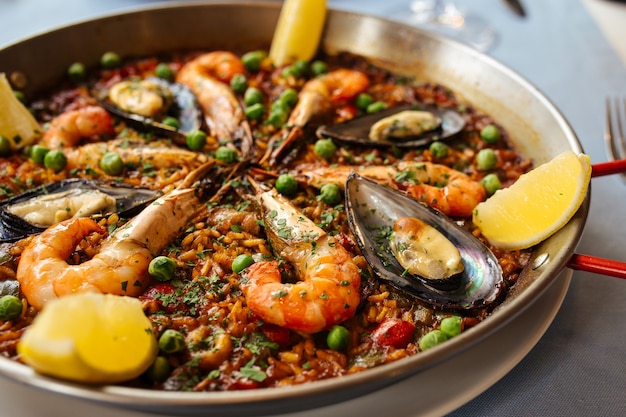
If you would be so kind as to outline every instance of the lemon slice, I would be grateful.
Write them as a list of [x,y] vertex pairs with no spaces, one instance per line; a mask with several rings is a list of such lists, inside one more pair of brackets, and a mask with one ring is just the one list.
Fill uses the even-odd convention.
[[326,0],[285,0],[282,7],[272,41],[269,55],[276,67],[302,60],[308,61],[316,54],[324,26],[326,14]]
[[17,149],[25,146],[31,144],[36,137],[40,134],[41,128],[37,121],[29,111],[16,97],[4,73],[0,73],[0,134],[8,139],[11,143],[13,149]]
[[152,329],[150,320],[145,316],[139,300],[129,297],[95,293],[82,293],[67,296],[50,301],[43,309],[23,335],[17,348],[22,360],[40,373],[75,381],[99,384],[123,382],[139,376],[153,363],[159,348]]
[[583,154],[578,155],[571,151],[566,151],[548,162],[523,175],[510,187],[499,190],[485,201],[477,205],[473,213],[473,222],[492,245],[508,250],[516,250],[530,247],[548,238],[566,224],[576,212],[586,196],[591,174],[591,167],[589,157]]

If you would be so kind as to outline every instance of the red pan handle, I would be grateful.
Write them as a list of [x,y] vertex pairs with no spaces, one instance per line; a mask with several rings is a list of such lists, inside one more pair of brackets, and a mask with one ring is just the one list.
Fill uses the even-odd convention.
[[[626,262],[612,260],[586,255],[578,254],[574,254],[570,259],[567,266],[572,269],[595,273],[619,278],[626,279]],[[595,177],[608,175],[626,172],[626,160],[616,160],[592,165],[592,171],[591,176]]]

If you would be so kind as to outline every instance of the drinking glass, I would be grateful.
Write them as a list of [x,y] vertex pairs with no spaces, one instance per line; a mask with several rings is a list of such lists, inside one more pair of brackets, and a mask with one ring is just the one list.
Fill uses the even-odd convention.
[[486,52],[494,45],[497,39],[497,32],[485,19],[474,12],[465,10],[457,1],[449,0],[411,0],[408,4],[388,11],[385,15],[392,19],[434,31],[468,44],[481,51]]

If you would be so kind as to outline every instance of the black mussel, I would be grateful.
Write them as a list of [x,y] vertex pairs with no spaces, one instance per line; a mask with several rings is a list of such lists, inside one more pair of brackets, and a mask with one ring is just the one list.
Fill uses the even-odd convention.
[[320,126],[316,133],[319,138],[329,137],[348,144],[381,147],[415,148],[427,145],[434,141],[449,139],[461,132],[465,125],[464,117],[453,109],[442,108],[426,105],[411,104],[389,108],[379,112],[362,116],[330,126]]
[[[152,77],[144,79],[129,79],[118,82],[110,88],[105,90],[94,90],[93,94],[102,106],[111,113],[121,118],[134,128],[152,132],[171,139],[180,144],[185,144],[187,133],[201,128],[203,120],[202,111],[193,92],[186,86],[182,84],[169,82],[159,78]],[[178,129],[163,123],[164,118],[169,116],[176,119],[179,124]]]
[[43,185],[6,200],[0,203],[0,242],[9,242],[16,241],[30,235],[40,233],[48,227],[66,219],[74,217],[87,217],[97,215],[106,215],[117,212],[122,217],[128,218],[134,216],[149,203],[162,195],[161,191],[127,185],[80,179],[74,178]]
[[443,214],[393,189],[352,173],[346,183],[346,208],[350,227],[363,254],[376,276],[438,308],[456,310],[481,308],[486,307],[498,299],[503,289],[503,274],[496,257],[481,241]]

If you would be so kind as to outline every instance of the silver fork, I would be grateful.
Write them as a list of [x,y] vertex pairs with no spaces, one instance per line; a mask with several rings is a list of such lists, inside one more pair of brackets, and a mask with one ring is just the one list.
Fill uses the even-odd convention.
[[[623,121],[626,119],[626,99],[612,98],[606,98],[606,115],[604,136],[607,156],[610,161],[620,160],[626,158],[626,142],[624,136],[623,126],[626,122]],[[626,180],[626,173],[620,173],[621,178]]]

